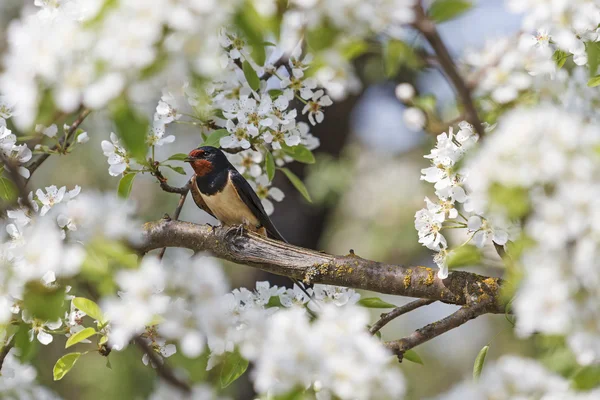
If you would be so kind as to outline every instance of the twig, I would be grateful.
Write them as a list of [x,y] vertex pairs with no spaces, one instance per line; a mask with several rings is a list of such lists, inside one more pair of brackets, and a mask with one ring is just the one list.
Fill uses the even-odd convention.
[[415,6],[416,20],[414,24],[415,28],[421,32],[436,53],[439,63],[445,73],[455,88],[464,106],[467,121],[471,123],[480,136],[484,136],[484,130],[471,96],[470,88],[465,81],[460,75],[448,50],[437,30],[435,24],[426,14],[421,3],[419,1]]
[[491,303],[488,301],[482,301],[475,304],[463,307],[445,318],[417,330],[407,337],[394,341],[385,342],[385,346],[393,352],[402,361],[403,356],[406,351],[432,339],[452,329],[456,328],[477,317],[483,314],[490,312],[489,308]]
[[140,337],[136,337],[134,340],[136,344],[149,358],[153,366],[154,365],[159,376],[167,382],[187,394],[191,393],[192,389],[188,382],[185,381],[176,376],[172,370],[162,358],[158,356],[156,352]]
[[[175,211],[172,219],[174,220],[178,220],[182,209],[186,199],[187,195],[189,192],[189,190],[182,194],[181,195],[178,204]],[[163,247],[158,256],[159,260],[162,260],[166,251],[167,247]]]
[[435,300],[423,299],[419,299],[403,305],[396,308],[390,312],[381,314],[380,318],[370,329],[370,333],[374,335],[387,324],[396,318],[402,315],[412,311],[423,306],[431,304],[435,302]]
[[449,304],[468,305],[475,303],[485,298],[491,301],[490,312],[502,314],[506,311],[500,295],[502,280],[462,271],[454,271],[445,279],[438,278],[435,269],[418,266],[406,266],[386,264],[364,259],[356,255],[336,256],[299,247],[263,237],[256,233],[244,231],[241,235],[238,231],[222,227],[213,227],[185,222],[162,219],[157,221],[146,223],[143,227],[143,240],[141,244],[132,244],[133,248],[141,253],[164,247],[174,247],[187,248],[198,252],[207,251],[219,258],[311,283],[319,283],[363,289],[384,293],[441,301]]
[[[64,145],[65,150],[70,146],[70,142],[79,127],[86,117],[90,114],[91,110],[87,109],[83,109],[74,122],[70,126],[67,132],[66,138],[61,138],[58,144],[51,149],[55,151]],[[45,153],[36,158],[28,167],[31,176],[46,160],[50,155],[50,153]]]
[[8,341],[0,351],[0,371],[1,371],[4,361],[10,351],[14,346],[14,337]]
[[167,178],[164,177],[158,167],[150,173],[155,176],[159,181],[161,189],[169,193],[187,194],[189,190],[189,182],[182,187],[178,187],[170,186],[167,182]]

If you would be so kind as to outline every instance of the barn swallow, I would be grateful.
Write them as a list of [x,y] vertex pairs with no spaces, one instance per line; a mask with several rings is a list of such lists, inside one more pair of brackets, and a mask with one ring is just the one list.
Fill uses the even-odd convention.
[[191,165],[195,173],[191,181],[191,190],[192,198],[199,207],[217,219],[225,226],[238,226],[242,225],[249,230],[280,241],[287,242],[275,227],[265,211],[260,200],[253,189],[244,177],[234,167],[220,149],[209,146],[203,146],[191,151],[185,161]]
[[[184,161],[190,163],[195,173],[191,180],[191,194],[196,205],[218,220],[225,226],[242,226],[249,230],[283,242],[287,242],[275,227],[264,209],[260,200],[253,189],[247,181],[235,168],[220,149],[209,146],[203,146],[191,151]],[[311,300],[312,297],[303,284],[296,279],[291,279]]]

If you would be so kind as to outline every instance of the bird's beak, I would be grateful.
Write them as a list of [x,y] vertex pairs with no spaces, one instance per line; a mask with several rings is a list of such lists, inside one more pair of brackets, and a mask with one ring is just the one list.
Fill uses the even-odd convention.
[[190,162],[194,161],[194,158],[191,157],[187,157],[182,161],[186,162]]

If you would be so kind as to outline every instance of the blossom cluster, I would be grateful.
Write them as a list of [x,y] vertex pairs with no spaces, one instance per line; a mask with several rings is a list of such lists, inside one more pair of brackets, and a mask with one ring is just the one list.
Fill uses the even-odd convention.
[[479,399],[483,400],[502,399],[559,399],[590,400],[600,396],[600,391],[596,389],[586,392],[577,392],[571,389],[569,380],[549,371],[538,362],[534,360],[513,356],[504,356],[492,365],[486,366],[477,382],[470,380],[457,385],[448,392],[436,398],[440,400],[446,400]]
[[583,65],[587,63],[586,42],[597,42],[600,38],[598,28],[600,21],[600,5],[594,0],[557,1],[543,2],[532,0],[523,1],[519,0],[508,0],[508,7],[514,12],[524,14],[523,23],[523,30],[528,31],[538,30],[538,34],[546,45],[551,41],[560,49],[573,55],[573,61],[578,65]]
[[438,135],[436,146],[429,154],[423,157],[431,160],[431,166],[421,170],[421,179],[434,184],[435,193],[438,198],[433,201],[425,197],[426,207],[418,211],[415,215],[415,227],[418,231],[419,243],[437,253],[433,259],[439,268],[438,276],[443,279],[448,276],[448,257],[452,254],[448,249],[448,243],[441,231],[445,229],[465,228],[470,238],[464,244],[471,242],[480,248],[487,244],[489,237],[495,244],[504,245],[508,239],[508,234],[506,230],[493,223],[480,213],[475,212],[471,199],[464,183],[469,173],[467,169],[459,169],[457,164],[476,143],[478,138],[471,125],[462,121],[459,125],[459,131],[455,134],[452,127],[445,133]]
[[[219,267],[210,259],[196,255],[192,260],[167,266],[169,271],[155,257],[146,257],[138,270],[118,272],[116,280],[122,290],[119,297],[105,299],[102,307],[109,322],[109,343],[116,349],[123,349],[134,336],[142,335],[161,356],[168,357],[176,351],[173,341],[186,357],[195,358],[208,348],[210,355],[207,368],[211,369],[235,351],[256,364],[253,379],[258,393],[283,394],[297,388],[332,394],[342,399],[368,399],[375,393],[381,394],[378,398],[396,398],[404,393],[404,382],[400,372],[390,367],[391,355],[365,330],[368,320],[368,312],[355,305],[360,296],[351,289],[320,285],[308,289],[311,299],[297,286],[290,288],[272,286],[267,282],[258,282],[254,291],[242,288],[227,292],[227,282]],[[307,308],[318,317],[313,324]]]
[[[17,171],[23,178],[29,178],[31,172],[21,164],[28,162],[32,157],[32,152],[26,144],[17,144],[17,138],[7,126],[6,120],[10,118],[13,114],[13,108],[5,96],[0,96],[0,151],[2,154],[2,158],[12,165],[17,165]],[[7,164],[4,168],[10,168]]]
[[[475,157],[468,164],[471,174],[468,182],[475,208],[494,212],[509,217],[515,206],[528,214],[522,228],[525,236],[533,240],[535,244],[526,248],[520,259],[524,276],[513,305],[517,320],[517,332],[524,336],[539,332],[556,335],[566,335],[570,346],[582,365],[600,362],[600,308],[599,275],[596,267],[600,246],[598,224],[598,195],[600,188],[597,179],[599,173],[597,148],[600,144],[600,131],[580,116],[551,105],[543,105],[533,109],[510,112],[500,123],[496,132],[488,138]],[[499,189],[525,194],[513,198],[509,204],[501,204],[495,195]]]

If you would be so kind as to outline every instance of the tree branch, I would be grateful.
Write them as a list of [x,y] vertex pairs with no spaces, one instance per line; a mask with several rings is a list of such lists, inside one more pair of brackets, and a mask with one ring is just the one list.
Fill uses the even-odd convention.
[[439,321],[435,322],[417,330],[407,337],[394,341],[386,342],[385,346],[399,357],[401,362],[405,352],[450,330],[456,328],[477,317],[490,311],[489,307],[496,307],[489,301],[484,301],[468,306],[464,306],[454,313]]
[[189,383],[177,377],[162,358],[153,350],[149,344],[145,342],[142,338],[136,337],[134,340],[136,344],[144,353],[148,355],[152,365],[154,365],[159,376],[173,386],[176,387],[187,394],[191,393],[192,389]]
[[439,34],[433,21],[429,19],[419,1],[415,6],[416,20],[414,24],[415,28],[425,37],[435,52],[440,65],[443,70],[455,88],[465,109],[466,120],[471,123],[480,136],[484,136],[484,130],[471,96],[470,87],[460,75],[452,58],[447,48]]
[[[186,199],[187,195],[189,192],[189,190],[182,194],[181,195],[178,204],[175,211],[172,219],[174,220],[178,220],[183,206]],[[160,252],[158,258],[162,260],[166,251],[167,247],[163,247]]]
[[[62,138],[59,140],[59,144],[55,145],[51,150],[57,150],[64,145],[66,150],[70,145],[70,141],[85,118],[90,114],[91,110],[87,109],[83,109],[74,122],[70,126],[66,138]],[[46,160],[50,155],[50,153],[44,153],[37,158],[27,167],[32,175]]]
[[501,279],[483,276],[472,273],[460,271],[453,272],[445,279],[439,279],[433,269],[420,266],[404,266],[388,264],[367,260],[355,255],[336,256],[299,247],[266,238],[251,232],[245,232],[240,235],[237,228],[214,227],[186,222],[164,219],[146,223],[143,227],[143,241],[141,245],[131,245],[137,250],[143,253],[163,247],[178,247],[187,248],[198,252],[207,251],[219,258],[261,269],[268,272],[314,283],[328,284],[375,291],[382,293],[435,300],[450,304],[463,305],[475,304],[485,301],[490,303],[486,312],[497,313],[504,313],[505,309],[500,297]]
[[382,313],[379,320],[370,328],[370,333],[374,335],[387,324],[396,318],[402,315],[412,311],[423,306],[431,304],[435,302],[435,300],[424,299],[420,299],[409,303],[405,304],[394,309],[390,312],[386,313]]

